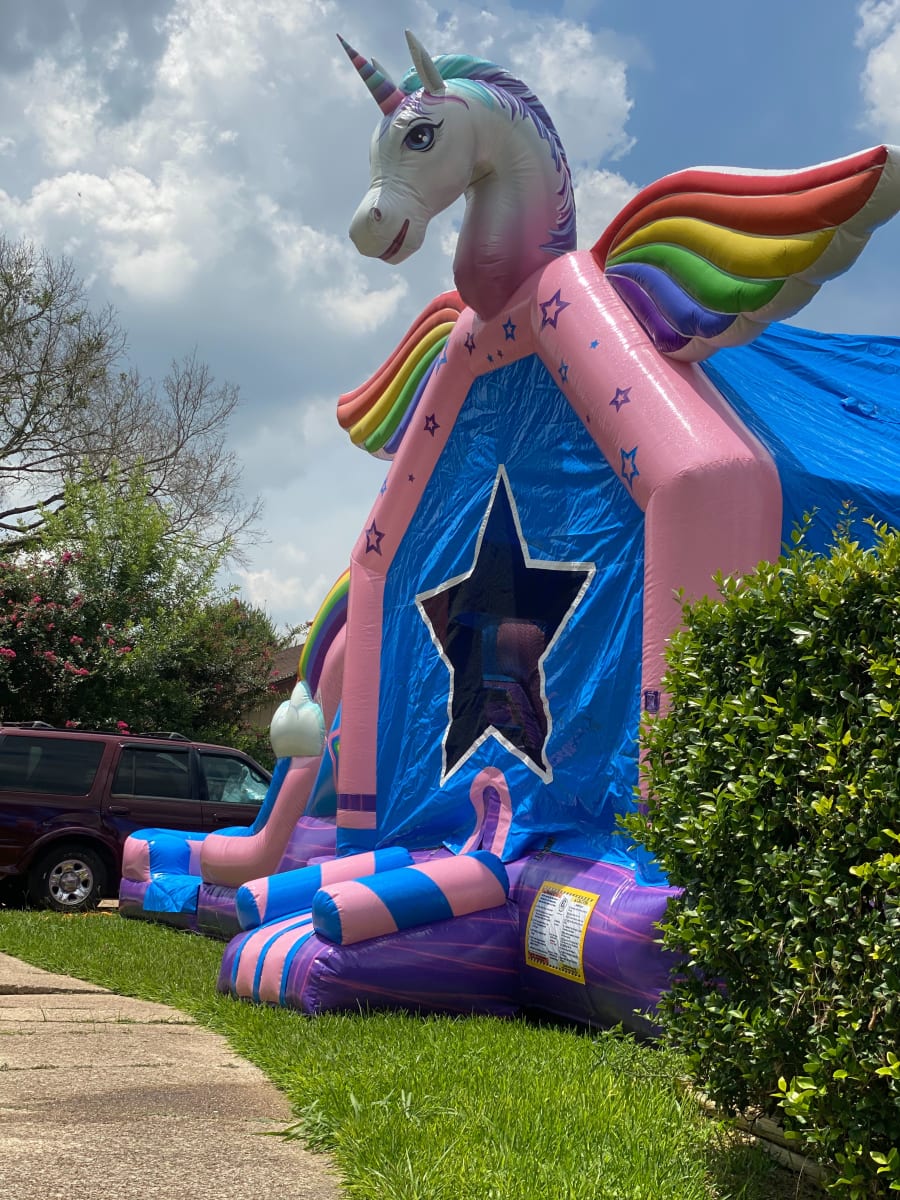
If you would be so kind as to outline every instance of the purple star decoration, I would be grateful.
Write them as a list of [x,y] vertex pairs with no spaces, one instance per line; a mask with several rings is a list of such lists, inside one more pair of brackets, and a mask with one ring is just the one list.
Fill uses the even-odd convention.
[[542,329],[549,325],[556,329],[559,316],[563,310],[569,307],[569,302],[565,302],[561,300],[561,290],[558,290],[549,300],[540,303],[542,315],[541,328]]
[[373,552],[381,556],[381,543],[385,535],[384,532],[378,530],[374,519],[372,523],[365,531],[366,537],[366,553]]
[[621,461],[622,465],[621,474],[628,484],[633,488],[633,481],[640,473],[636,465],[636,456],[638,448],[637,446],[630,451],[621,450]]
[[625,403],[630,403],[630,396],[631,386],[623,389],[617,387],[614,397],[610,401],[610,406],[615,407],[617,413]]
[[440,426],[436,419],[434,413],[425,416],[425,421],[424,430],[433,437]]

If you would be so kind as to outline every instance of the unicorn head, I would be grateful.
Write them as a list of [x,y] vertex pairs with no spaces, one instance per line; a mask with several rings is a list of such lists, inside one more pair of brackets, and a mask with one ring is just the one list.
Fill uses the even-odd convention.
[[351,222],[350,237],[362,254],[394,264],[404,261],[422,245],[430,219],[465,194],[467,204],[454,262],[454,279],[464,301],[485,319],[495,316],[520,284],[552,257],[575,247],[575,225],[571,181],[565,155],[549,116],[526,86],[493,63],[465,56],[441,56],[434,61],[408,30],[406,36],[414,68],[397,88],[377,62],[366,60],[341,39],[343,46],[384,114],[372,137],[370,153],[371,183]]

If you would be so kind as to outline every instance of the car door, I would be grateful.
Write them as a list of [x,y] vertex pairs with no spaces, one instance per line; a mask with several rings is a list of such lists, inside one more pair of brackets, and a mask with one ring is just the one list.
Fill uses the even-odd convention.
[[124,744],[121,748],[108,798],[104,806],[104,817],[122,838],[138,829],[151,828],[168,828],[198,832],[204,829],[198,782],[190,747],[139,745]]
[[268,789],[268,778],[245,758],[223,751],[198,750],[201,775],[205,786],[204,811],[204,828],[209,831],[236,826],[250,826],[255,820]]

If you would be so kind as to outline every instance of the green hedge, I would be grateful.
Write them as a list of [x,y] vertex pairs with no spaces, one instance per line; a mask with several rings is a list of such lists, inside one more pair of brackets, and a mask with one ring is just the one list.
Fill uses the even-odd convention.
[[843,529],[827,558],[808,552],[798,531],[792,551],[744,580],[716,580],[725,603],[706,600],[685,608],[685,628],[671,640],[667,681],[672,707],[647,721],[644,728],[648,810],[626,820],[629,831],[650,849],[685,895],[671,906],[663,931],[664,942],[684,964],[662,1006],[667,1035],[688,1055],[698,1083],[725,1108],[773,1112],[835,1171],[831,1186],[840,1195],[859,1198],[900,1190],[900,602],[900,534],[878,527],[873,550],[862,549]]

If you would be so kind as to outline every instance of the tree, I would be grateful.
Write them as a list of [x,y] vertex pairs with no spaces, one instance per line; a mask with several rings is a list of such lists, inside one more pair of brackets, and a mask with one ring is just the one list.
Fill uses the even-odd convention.
[[125,479],[139,462],[146,475],[148,494],[167,512],[171,534],[190,532],[204,546],[227,546],[232,554],[251,536],[260,511],[259,501],[247,502],[240,493],[240,469],[234,453],[225,447],[225,432],[240,395],[232,383],[217,384],[208,367],[191,354],[173,363],[160,388],[131,369],[124,360],[125,336],[111,307],[91,312],[83,284],[68,259],[53,259],[26,243],[14,243],[0,236],[0,544],[6,552],[27,547],[50,513],[64,502],[64,480],[88,477],[110,480],[116,463]]
[[135,730],[172,729],[196,738],[241,745],[255,741],[243,728],[243,714],[266,698],[273,652],[283,643],[265,612],[216,590],[215,577],[225,550],[198,547],[172,527],[170,516],[148,495],[147,475],[137,467],[124,479],[114,463],[108,480],[89,479],[64,485],[61,507],[45,516],[37,547],[9,555],[0,565],[0,718],[110,728],[120,722]]

